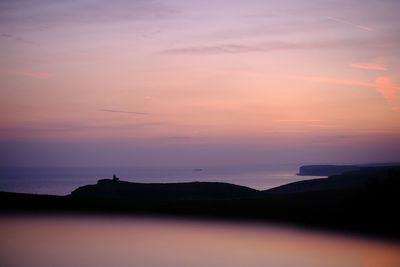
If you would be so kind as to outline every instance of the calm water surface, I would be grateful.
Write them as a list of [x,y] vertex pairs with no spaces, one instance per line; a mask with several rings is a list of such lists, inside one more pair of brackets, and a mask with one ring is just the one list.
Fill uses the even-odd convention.
[[352,237],[339,236],[288,228],[250,224],[239,224],[215,222],[182,221],[178,220],[149,218],[81,217],[39,216],[32,217],[4,216],[0,218],[0,266],[30,266],[34,267],[61,266],[109,266],[188,267],[199,267],[212,266],[219,267],[252,266],[339,267],[393,267],[400,266],[400,244],[386,243]]

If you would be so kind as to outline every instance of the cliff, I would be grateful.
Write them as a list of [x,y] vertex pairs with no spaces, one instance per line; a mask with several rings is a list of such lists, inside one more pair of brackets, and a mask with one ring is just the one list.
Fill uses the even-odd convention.
[[344,165],[305,165],[300,167],[299,169],[299,173],[297,173],[297,175],[302,176],[327,176],[339,174],[344,173],[349,171],[360,170],[361,168],[368,167],[383,167],[400,166],[400,162],[391,162],[389,163],[372,163],[366,164]]
[[299,173],[296,175],[303,176],[328,176],[338,174],[340,174],[348,171],[359,170],[360,168],[359,166],[351,165],[304,165],[306,166],[301,166],[299,169]]

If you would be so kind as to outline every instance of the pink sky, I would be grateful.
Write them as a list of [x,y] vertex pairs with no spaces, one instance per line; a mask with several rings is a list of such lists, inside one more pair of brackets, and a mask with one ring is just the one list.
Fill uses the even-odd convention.
[[275,162],[350,163],[400,160],[400,132],[400,37],[399,3],[395,1],[365,1],[361,7],[358,1],[288,1],[270,2],[253,0],[247,1],[98,1],[94,4],[90,1],[10,1],[0,3],[0,82],[0,153],[1,165],[58,166],[119,164],[124,165],[226,164]]

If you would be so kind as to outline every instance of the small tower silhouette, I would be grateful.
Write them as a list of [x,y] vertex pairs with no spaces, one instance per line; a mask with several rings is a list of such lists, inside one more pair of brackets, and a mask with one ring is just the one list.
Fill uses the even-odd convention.
[[114,173],[113,176],[113,181],[119,181],[119,179]]

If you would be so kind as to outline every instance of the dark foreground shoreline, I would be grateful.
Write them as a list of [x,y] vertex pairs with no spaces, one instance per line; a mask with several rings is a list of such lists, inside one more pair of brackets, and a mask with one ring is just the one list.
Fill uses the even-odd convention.
[[[161,200],[147,199],[130,199],[80,195],[56,196],[0,192],[0,215],[15,214],[98,214],[167,216],[212,219],[246,220],[262,222],[282,223],[290,225],[336,231],[367,236],[386,238],[400,241],[400,219],[397,215],[400,196],[400,167],[386,168],[380,169],[372,169],[344,174],[335,178],[346,181],[363,179],[368,182],[362,185],[352,183],[350,187],[331,186],[332,182],[331,177],[324,180],[317,179],[310,182],[292,184],[281,188],[262,191],[258,195],[232,199],[208,199],[186,200],[167,199]],[[330,186],[325,187],[320,184],[326,183]],[[305,187],[312,190],[304,190]]]

